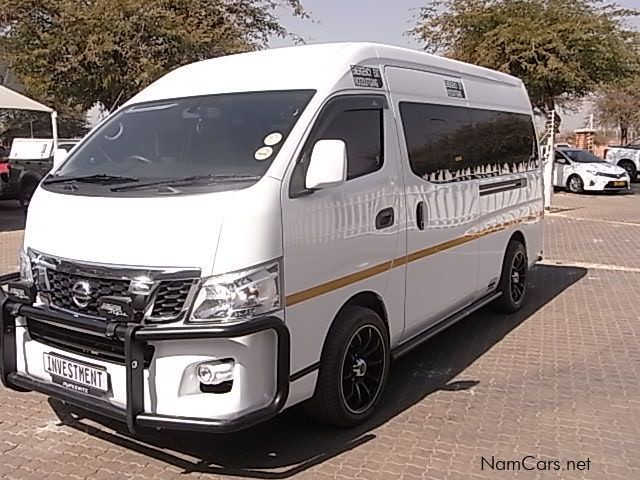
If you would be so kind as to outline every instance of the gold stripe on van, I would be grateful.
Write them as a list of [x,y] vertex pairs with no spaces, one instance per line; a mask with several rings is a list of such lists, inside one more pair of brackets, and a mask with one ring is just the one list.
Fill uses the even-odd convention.
[[362,281],[396,267],[398,267],[453,248],[496,232],[502,231],[516,224],[539,220],[544,215],[538,214],[503,223],[479,232],[462,236],[412,253],[368,268],[292,294],[286,297],[285,302],[287,307],[300,303],[349,285]]

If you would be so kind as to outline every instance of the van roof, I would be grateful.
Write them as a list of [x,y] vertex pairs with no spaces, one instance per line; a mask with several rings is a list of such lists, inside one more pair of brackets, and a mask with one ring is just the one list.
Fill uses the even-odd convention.
[[521,80],[503,73],[411,49],[366,42],[320,44],[278,48],[225,56],[193,63],[179,68],[167,74],[132,98],[127,104],[172,98],[235,92],[306,89],[322,90],[331,88],[348,73],[351,65],[368,65],[383,64],[416,69],[455,76],[472,76],[495,82],[517,86],[521,85]]

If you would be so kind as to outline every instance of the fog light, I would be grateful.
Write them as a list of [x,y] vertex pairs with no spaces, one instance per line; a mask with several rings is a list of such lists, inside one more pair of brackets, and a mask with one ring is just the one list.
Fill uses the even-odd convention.
[[207,362],[199,364],[196,369],[198,380],[204,385],[217,385],[226,382],[233,381],[233,371],[235,363],[234,361],[229,359],[230,360],[223,360]]

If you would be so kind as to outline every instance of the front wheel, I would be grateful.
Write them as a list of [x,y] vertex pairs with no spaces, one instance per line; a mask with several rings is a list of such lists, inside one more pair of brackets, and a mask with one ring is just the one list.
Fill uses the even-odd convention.
[[329,333],[322,353],[320,369],[314,395],[306,406],[307,412],[321,421],[340,427],[351,427],[366,421],[373,413],[379,401],[387,379],[390,361],[389,343],[386,325],[377,313],[367,308],[356,306],[346,306],[338,315]]
[[522,242],[513,239],[509,244],[506,251],[502,269],[501,276],[497,291],[503,294],[494,302],[493,306],[497,311],[505,313],[513,313],[519,310],[524,303],[527,291],[527,285],[528,263],[526,249]]
[[573,175],[569,178],[567,186],[568,190],[572,193],[582,193],[584,189],[584,184],[581,178],[577,175]]

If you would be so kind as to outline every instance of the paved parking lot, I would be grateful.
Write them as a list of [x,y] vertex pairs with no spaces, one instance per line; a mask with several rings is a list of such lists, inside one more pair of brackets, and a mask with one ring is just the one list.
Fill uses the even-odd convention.
[[[92,478],[96,479],[137,478],[378,479],[603,479],[640,479],[640,323],[637,294],[640,284],[640,188],[631,195],[555,195],[554,212],[546,217],[545,262],[533,272],[529,305],[516,315],[503,317],[483,310],[453,327],[394,364],[382,410],[369,424],[355,430],[337,431],[312,422],[296,407],[264,425],[228,436],[165,433],[143,438],[132,438],[121,425],[84,413],[38,394],[18,394],[0,388],[0,478],[35,479]],[[5,271],[16,267],[15,255],[21,239],[20,212],[5,201],[0,207],[0,269]],[[525,459],[518,472],[516,462]]]

